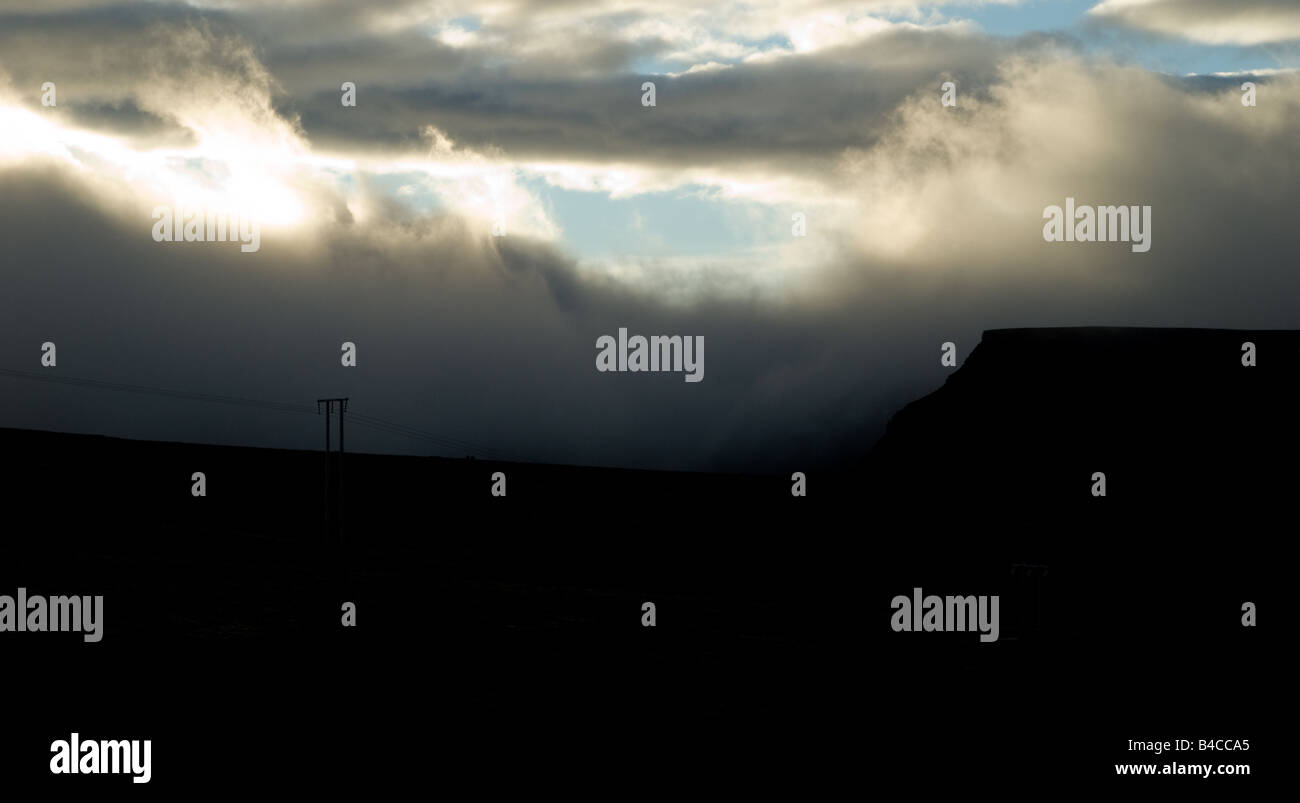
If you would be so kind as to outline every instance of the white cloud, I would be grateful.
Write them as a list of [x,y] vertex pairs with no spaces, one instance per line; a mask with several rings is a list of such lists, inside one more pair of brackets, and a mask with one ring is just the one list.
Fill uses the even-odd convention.
[[1205,44],[1224,45],[1259,45],[1300,40],[1300,4],[1287,0],[1233,0],[1227,3],[1216,0],[1104,0],[1088,12],[1094,17],[1148,31],[1181,37]]

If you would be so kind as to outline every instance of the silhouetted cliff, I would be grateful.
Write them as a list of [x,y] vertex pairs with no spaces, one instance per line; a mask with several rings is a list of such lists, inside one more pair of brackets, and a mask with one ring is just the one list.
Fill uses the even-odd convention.
[[[1069,509],[1093,500],[1094,472],[1104,473],[1107,505],[1140,509],[1167,505],[1224,507],[1278,504],[1292,486],[1300,423],[1296,415],[1300,377],[1300,332],[1115,328],[1054,328],[989,330],[940,389],[898,411],[863,467],[886,498],[949,499],[968,505]],[[1254,344],[1256,366],[1243,366],[1244,343]]]

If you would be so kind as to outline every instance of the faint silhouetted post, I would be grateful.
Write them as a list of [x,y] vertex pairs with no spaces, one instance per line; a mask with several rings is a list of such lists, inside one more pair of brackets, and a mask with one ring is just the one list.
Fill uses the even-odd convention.
[[[325,477],[324,540],[328,540],[330,529],[330,509],[332,496],[331,491],[330,426],[330,416],[331,400],[323,400],[325,405]],[[318,413],[320,404],[322,400],[318,400]]]
[[344,501],[343,475],[344,469],[344,430],[345,414],[347,410],[347,398],[337,399],[340,405],[339,410],[339,457],[337,513],[338,545],[341,550],[343,537]]
[[[326,459],[326,514],[325,539],[327,543],[332,540],[335,547],[341,546],[342,540],[343,484],[342,479],[343,467],[345,414],[348,398],[317,399],[319,413],[321,403],[324,404],[326,431],[325,445]],[[337,481],[335,477],[331,448],[331,426],[330,417],[334,403],[338,404],[340,430]]]

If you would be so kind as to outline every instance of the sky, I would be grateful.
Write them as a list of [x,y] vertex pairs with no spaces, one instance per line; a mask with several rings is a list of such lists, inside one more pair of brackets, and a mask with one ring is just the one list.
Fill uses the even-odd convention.
[[[0,302],[0,369],[295,403],[346,394],[358,411],[470,444],[459,450],[381,430],[349,430],[355,450],[454,455],[481,447],[539,461],[674,469],[784,472],[850,461],[870,447],[892,411],[944,382],[940,344],[955,342],[959,361],[989,328],[1059,325],[1295,327],[1298,113],[1300,106],[1300,3],[1275,0],[990,0],[986,2],[614,0],[469,2],[296,0],[273,4],[243,0],[10,0],[0,10],[0,236],[5,241]],[[310,417],[0,378],[0,425],[245,445],[319,448],[321,424]],[[1152,250],[1137,254],[1125,244],[1045,242],[1042,213],[1069,197],[1083,204],[1152,206]],[[597,341],[619,332],[704,338],[704,381],[685,382],[681,373],[599,372]],[[158,207],[234,214],[259,226],[257,251],[233,243],[155,241]],[[356,344],[356,366],[341,365],[341,343]],[[57,344],[57,365],[41,365],[44,342]],[[1255,105],[1243,105],[1244,82],[1255,84]]]

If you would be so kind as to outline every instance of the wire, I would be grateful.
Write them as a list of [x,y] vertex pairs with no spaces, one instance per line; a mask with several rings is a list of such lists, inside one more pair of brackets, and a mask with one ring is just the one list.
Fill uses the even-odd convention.
[[[71,377],[63,375],[54,376],[43,373],[0,368],[0,376],[87,388],[152,395],[167,398],[227,404],[300,414],[319,415],[318,405],[310,405],[213,394],[189,392],[157,387]],[[399,423],[349,410],[346,419],[355,424],[386,433],[429,442],[451,452],[467,452],[499,460],[523,460],[511,453],[470,441],[437,434]]]
[[270,401],[238,397],[180,391],[155,387],[69,377],[65,376],[51,376],[33,372],[0,368],[0,376],[76,386],[162,396],[164,397],[256,407],[294,413],[317,414],[316,407],[309,405]]

